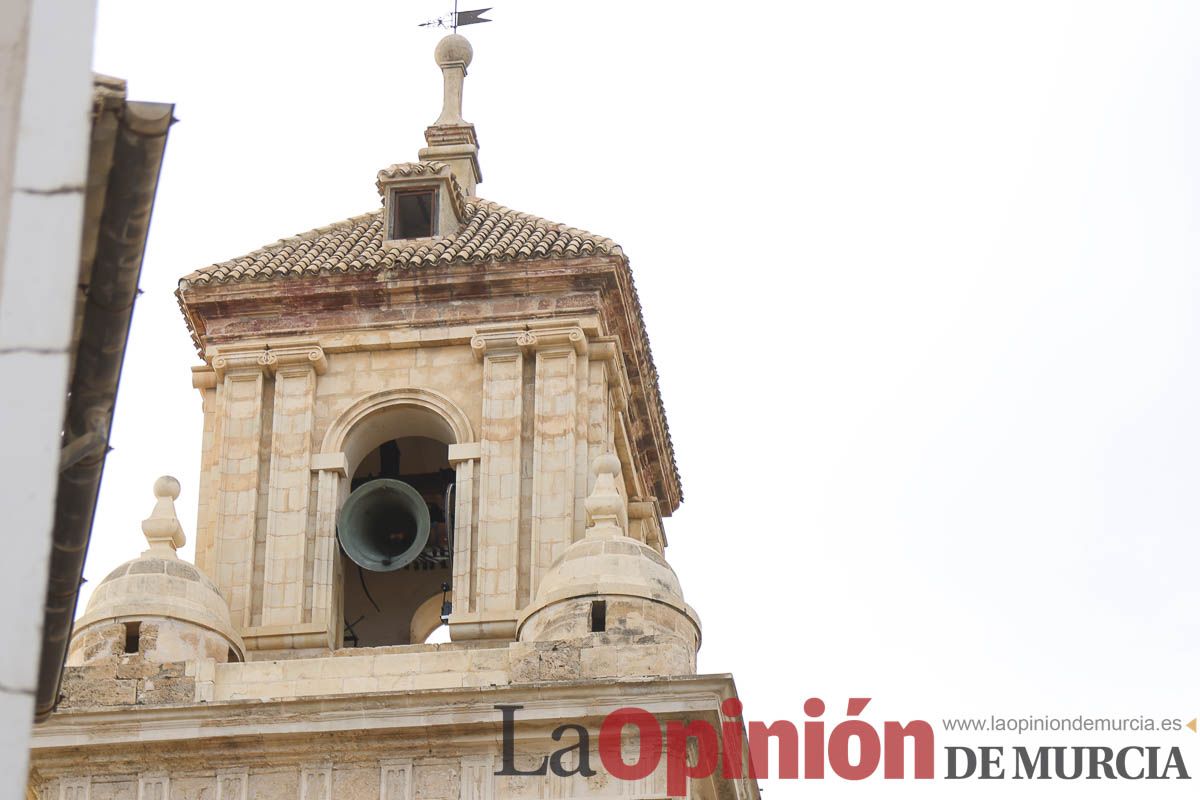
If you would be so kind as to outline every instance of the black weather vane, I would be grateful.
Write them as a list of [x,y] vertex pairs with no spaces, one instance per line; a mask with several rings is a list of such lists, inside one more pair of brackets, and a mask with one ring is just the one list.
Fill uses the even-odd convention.
[[449,28],[456,34],[458,26],[488,22],[493,20],[482,18],[483,14],[491,10],[491,7],[481,9],[461,11],[458,10],[458,0],[454,0],[454,10],[449,14],[420,24],[419,27],[431,27],[444,29]]

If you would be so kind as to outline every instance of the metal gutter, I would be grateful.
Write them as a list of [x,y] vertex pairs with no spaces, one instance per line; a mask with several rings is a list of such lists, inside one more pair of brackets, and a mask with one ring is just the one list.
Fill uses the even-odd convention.
[[[122,85],[118,94],[97,92],[83,236],[85,256],[81,268],[81,310],[63,433],[63,448],[58,482],[34,721],[43,722],[57,706],[61,681],[108,444],[114,407],[168,129],[174,121],[172,104],[124,102]],[[94,260],[87,259],[90,241],[94,241]],[[104,78],[99,79],[98,90],[104,88]]]

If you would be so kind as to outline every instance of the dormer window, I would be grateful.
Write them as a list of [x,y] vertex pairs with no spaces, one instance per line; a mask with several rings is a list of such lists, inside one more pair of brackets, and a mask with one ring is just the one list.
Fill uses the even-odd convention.
[[425,189],[396,189],[391,192],[390,201],[389,240],[402,240],[432,237],[436,235],[437,203],[437,191],[433,188]]
[[461,189],[449,165],[435,161],[394,164],[377,172],[376,186],[385,205],[382,215],[384,242],[389,247],[403,248],[410,242],[435,238],[450,239],[458,234],[465,217],[465,203]]

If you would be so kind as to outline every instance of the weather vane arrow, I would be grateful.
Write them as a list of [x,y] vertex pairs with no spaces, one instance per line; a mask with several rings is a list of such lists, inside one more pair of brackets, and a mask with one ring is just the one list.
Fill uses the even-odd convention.
[[458,26],[489,22],[493,21],[482,16],[485,12],[491,11],[491,7],[473,10],[458,11],[456,0],[454,9],[450,14],[419,24],[420,27],[450,28],[456,33]]

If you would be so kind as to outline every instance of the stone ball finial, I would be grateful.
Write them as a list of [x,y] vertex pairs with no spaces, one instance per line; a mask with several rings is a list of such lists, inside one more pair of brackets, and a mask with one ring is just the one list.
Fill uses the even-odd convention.
[[178,498],[181,489],[179,481],[170,475],[158,477],[153,486],[156,503],[150,516],[142,522],[142,530],[150,546],[149,552],[154,552],[174,559],[176,550],[185,544],[186,539],[176,514],[174,500]]
[[443,38],[437,45],[435,49],[435,60],[438,65],[443,67],[455,63],[461,63],[465,66],[469,66],[473,57],[473,49],[468,40],[455,32]]
[[181,491],[181,487],[179,481],[171,475],[165,475],[158,478],[155,482],[153,488],[155,497],[159,499],[168,498],[172,500],[178,499]]
[[591,537],[623,536],[627,534],[628,526],[627,507],[617,485],[617,477],[620,471],[620,461],[616,455],[610,452],[597,456],[592,463],[592,469],[595,479],[593,488],[584,503],[590,522],[585,535]]
[[593,474],[598,477],[604,474],[615,476],[620,472],[620,462],[617,456],[613,452],[608,452],[600,455],[595,458],[592,465]]

